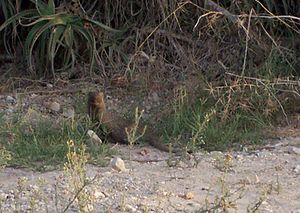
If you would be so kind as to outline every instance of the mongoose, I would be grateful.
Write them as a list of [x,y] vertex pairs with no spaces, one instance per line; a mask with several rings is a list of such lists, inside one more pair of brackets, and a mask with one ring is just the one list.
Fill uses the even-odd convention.
[[[109,136],[116,142],[124,143],[128,143],[125,128],[130,128],[133,122],[129,121],[124,118],[110,112],[106,109],[104,93],[102,92],[90,92],[88,96],[88,113],[90,117],[95,120],[101,123],[99,124],[104,124],[108,131]],[[147,129],[143,137],[154,147],[162,151],[169,152],[169,147],[165,145],[161,142],[160,138],[154,135]]]

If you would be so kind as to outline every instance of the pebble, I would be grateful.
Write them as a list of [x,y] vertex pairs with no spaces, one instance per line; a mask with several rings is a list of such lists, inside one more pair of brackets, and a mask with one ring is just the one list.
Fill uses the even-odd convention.
[[92,130],[88,130],[87,133],[87,134],[90,138],[91,143],[96,145],[96,144],[100,145],[98,144],[102,144],[102,141],[96,133]]
[[120,172],[127,171],[127,169],[126,169],[124,161],[120,158],[118,157],[116,157],[112,159],[110,164],[112,168]]
[[160,99],[157,93],[155,92],[153,92],[152,97],[153,97],[153,101],[158,102],[160,101]]
[[34,93],[32,95],[31,93],[31,98],[35,98],[39,96],[38,95]]
[[94,206],[90,204],[88,204],[82,208],[81,211],[81,212],[86,213],[90,212],[94,212],[93,209],[94,211]]
[[15,111],[13,109],[9,108],[5,110],[5,113],[10,114],[11,114]]
[[46,86],[48,88],[53,88],[53,84],[49,83],[47,83]]
[[295,154],[300,155],[300,148],[296,147],[289,147],[288,149],[288,153],[293,154]]
[[224,154],[222,152],[218,151],[212,151],[211,153],[210,151],[210,156],[213,158],[220,158],[224,157]]
[[52,111],[57,112],[59,112],[61,108],[61,105],[57,102],[53,101],[55,102],[51,102],[49,107]]
[[194,193],[192,192],[186,192],[184,196],[184,199],[189,200],[194,198]]
[[130,212],[135,212],[138,210],[136,208],[128,204],[126,204],[125,207],[125,211]]
[[299,165],[295,166],[295,167],[293,171],[297,173],[300,173],[300,165]]
[[3,200],[7,199],[8,194],[7,194],[3,192],[1,193],[0,194],[0,203],[1,201],[2,200]]
[[96,199],[102,199],[106,197],[105,194],[98,190],[95,190],[94,195]]
[[6,102],[9,104],[15,104],[16,103],[16,99],[11,96],[7,96],[6,98]]
[[63,116],[67,118],[74,118],[75,114],[75,112],[74,108],[70,108],[72,107],[63,109]]

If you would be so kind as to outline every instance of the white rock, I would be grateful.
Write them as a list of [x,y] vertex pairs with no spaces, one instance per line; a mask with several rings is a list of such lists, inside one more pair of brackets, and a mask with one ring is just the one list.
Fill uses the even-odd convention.
[[32,95],[31,93],[31,98],[35,98],[39,96],[38,95],[34,93]]
[[218,151],[213,151],[209,153],[212,158],[220,158],[224,157],[224,154],[222,152]]
[[138,210],[136,208],[128,204],[126,204],[125,207],[125,211],[130,212],[135,212]]
[[300,148],[296,147],[289,147],[288,149],[288,153],[292,154],[296,154],[300,155]]
[[87,133],[90,138],[91,142],[94,144],[102,144],[102,141],[96,133],[92,130],[88,130],[88,132]]
[[120,172],[123,171],[127,171],[127,169],[126,169],[124,161],[120,158],[118,157],[116,157],[112,159],[110,163],[111,167],[116,170]]
[[11,114],[15,111],[13,109],[9,108],[4,111],[8,114]]
[[105,194],[100,191],[96,190],[95,189],[94,195],[96,199],[102,199],[106,197]]
[[6,193],[2,192],[1,194],[0,192],[0,202],[6,199],[8,195]]
[[88,204],[82,208],[81,211],[81,212],[86,213],[93,212],[94,208],[95,207],[91,204]]
[[294,169],[293,171],[297,173],[300,173],[300,165],[297,165]]
[[261,204],[260,208],[261,212],[270,213],[271,213],[275,212],[273,208],[267,201],[263,201]]
[[74,108],[70,107],[70,108],[63,109],[63,116],[67,118],[74,118],[75,112]]
[[46,87],[49,88],[53,88],[53,84],[49,83],[47,83]]
[[50,103],[50,104],[49,108],[53,111],[55,112],[59,112],[61,108],[61,105],[58,103],[54,101],[55,102]]
[[6,98],[6,102],[10,104],[15,104],[16,102],[15,98],[14,98],[11,96],[7,96]]
[[154,93],[153,91],[152,96],[154,102],[159,102],[160,99],[157,93],[155,91]]

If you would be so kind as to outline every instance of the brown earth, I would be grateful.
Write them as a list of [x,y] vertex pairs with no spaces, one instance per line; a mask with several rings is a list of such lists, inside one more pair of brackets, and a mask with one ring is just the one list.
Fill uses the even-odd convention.
[[[91,184],[91,188],[102,195],[96,201],[96,212],[121,212],[122,208],[126,212],[199,212],[215,207],[222,202],[215,200],[223,198],[223,203],[231,212],[246,212],[257,205],[258,210],[252,212],[300,212],[300,153],[293,153],[292,148],[300,148],[300,138],[286,138],[279,140],[273,141],[263,149],[249,153],[243,152],[233,152],[224,154],[220,152],[204,153],[199,153],[184,159],[179,159],[176,166],[170,167],[167,162],[169,155],[152,148],[135,148],[131,150],[126,146],[113,147],[121,151],[121,158],[126,159],[131,151],[131,160],[124,160],[128,171],[118,172],[108,167],[87,166],[88,177],[98,176],[95,182]],[[0,171],[1,194],[6,194],[15,190],[19,177],[27,177],[30,184],[35,185],[39,177],[48,180],[42,191],[53,192],[55,183],[63,173],[62,171],[54,171],[42,173],[11,168],[7,168]],[[54,211],[54,202],[49,195],[50,212]],[[5,204],[10,203],[10,199],[3,199],[2,208]],[[76,212],[72,207],[68,212]],[[14,212],[7,209],[5,212]],[[229,159],[227,163],[223,159]],[[151,162],[153,160],[158,162]]]

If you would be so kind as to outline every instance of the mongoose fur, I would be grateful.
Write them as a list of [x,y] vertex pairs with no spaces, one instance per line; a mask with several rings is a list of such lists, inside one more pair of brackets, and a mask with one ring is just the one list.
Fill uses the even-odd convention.
[[[88,96],[88,113],[90,117],[94,120],[98,121],[100,124],[104,124],[108,131],[109,136],[116,142],[124,143],[128,143],[127,139],[127,135],[125,129],[131,127],[133,122],[125,119],[125,118],[119,116],[108,111],[106,107],[104,93],[102,92],[90,92]],[[154,147],[162,151],[169,152],[169,147],[163,144],[160,139],[147,129],[143,137]]]

